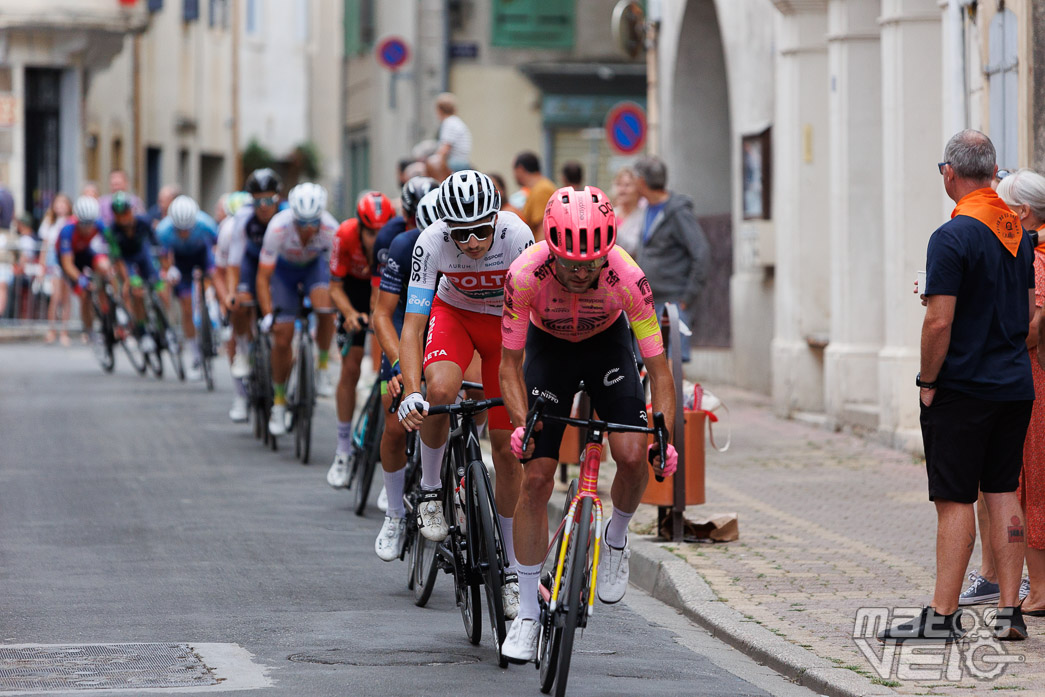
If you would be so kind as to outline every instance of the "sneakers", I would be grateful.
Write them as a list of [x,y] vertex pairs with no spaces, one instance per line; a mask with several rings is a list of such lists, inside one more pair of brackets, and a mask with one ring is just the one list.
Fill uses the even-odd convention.
[[1026,598],[1030,591],[1030,583],[1029,578],[1024,577],[1022,580],[1021,585],[1019,591],[1019,600],[1021,601]]
[[877,637],[880,642],[894,641],[898,643],[908,640],[931,641],[940,641],[948,644],[959,640],[965,635],[965,631],[961,628],[960,611],[947,615],[938,614],[933,607],[925,607],[918,617],[893,627],[888,628],[879,633]]
[[232,406],[229,411],[229,417],[234,422],[244,422],[248,419],[247,401],[246,397],[235,395]]
[[386,488],[383,485],[377,499],[377,506],[381,512],[386,512],[388,507],[388,500]]
[[333,396],[335,392],[335,388],[333,384],[328,370],[317,370],[315,375],[316,389],[318,396],[327,397]]
[[1014,640],[1025,640],[1028,635],[1026,626],[1020,606],[998,608],[992,623],[992,628],[994,635],[997,639],[1005,641]]
[[505,619],[514,620],[518,615],[520,602],[519,598],[520,594],[518,576],[514,573],[508,573],[505,578],[505,582],[502,588],[502,595],[504,615]]
[[232,376],[238,378],[246,378],[250,373],[250,366],[248,358],[244,353],[237,352],[233,360],[230,368]]
[[976,570],[970,572],[968,577],[971,582],[968,588],[963,591],[959,598],[959,606],[990,603],[998,600],[1000,596],[1000,592],[998,584],[989,581]]
[[404,518],[393,518],[386,516],[383,524],[375,543],[375,552],[380,559],[387,562],[393,561],[401,555],[405,539],[405,530],[406,522]]
[[349,480],[348,461],[349,457],[348,453],[336,452],[333,462],[327,473],[327,481],[330,486],[334,488],[342,488],[347,487]]
[[603,540],[601,545],[597,584],[598,597],[603,603],[612,604],[620,601],[625,594],[628,584],[630,573],[630,547],[626,541],[624,549],[617,549],[610,546]]
[[448,536],[448,527],[444,519],[441,500],[443,493],[439,490],[423,491],[419,499],[417,509],[417,521],[420,533],[433,542],[441,542]]
[[268,426],[269,432],[272,436],[280,436],[286,434],[286,417],[287,409],[284,404],[272,405]]
[[526,618],[514,620],[508,631],[504,642],[501,648],[502,655],[511,662],[520,664],[534,661],[536,657],[540,626],[537,621]]

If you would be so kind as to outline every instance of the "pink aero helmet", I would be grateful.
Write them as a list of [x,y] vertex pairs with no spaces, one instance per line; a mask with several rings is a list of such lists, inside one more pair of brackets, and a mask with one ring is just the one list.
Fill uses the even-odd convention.
[[580,191],[570,187],[563,187],[553,194],[546,207],[543,224],[546,240],[553,253],[562,258],[574,261],[588,261],[605,257],[616,243],[616,217],[608,197],[600,188],[589,186]]

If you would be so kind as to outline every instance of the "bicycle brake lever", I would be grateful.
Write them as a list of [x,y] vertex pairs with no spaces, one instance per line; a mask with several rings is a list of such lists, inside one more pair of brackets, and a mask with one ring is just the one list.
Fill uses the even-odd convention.
[[524,451],[531,438],[536,423],[540,418],[545,406],[545,400],[542,396],[538,396],[535,400],[529,416],[527,420],[526,428],[522,442],[522,447]]
[[[666,456],[665,439],[664,435],[665,429],[664,415],[660,412],[656,412],[653,416],[655,435],[657,442],[657,446],[656,453],[660,455],[662,459],[662,466]],[[653,450],[650,450],[648,456],[651,467],[656,456]],[[665,478],[663,475],[655,475],[656,482],[663,482]]]

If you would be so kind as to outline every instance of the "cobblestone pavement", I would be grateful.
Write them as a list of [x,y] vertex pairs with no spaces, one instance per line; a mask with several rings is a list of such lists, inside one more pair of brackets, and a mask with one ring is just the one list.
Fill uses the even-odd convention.
[[[935,511],[927,497],[924,460],[853,435],[830,432],[813,425],[775,418],[765,397],[737,390],[715,390],[732,411],[733,444],[727,453],[707,452],[707,504],[689,509],[691,518],[722,512],[738,513],[740,540],[723,544],[662,545],[691,563],[721,599],[753,621],[824,658],[905,694],[963,695],[1013,691],[1023,694],[1045,694],[1045,620],[1028,618],[1029,640],[1004,644],[1001,649],[1016,657],[994,680],[978,679],[960,666],[965,654],[922,656],[920,661],[951,661],[950,676],[925,678],[933,666],[911,664],[912,654],[894,656],[893,670],[880,677],[854,640],[854,621],[860,608],[919,608],[930,601],[934,581]],[[632,525],[634,532],[652,532],[655,508],[643,505]],[[873,639],[865,643],[881,661],[882,647]],[[995,655],[995,648],[983,647],[976,656]],[[979,661],[981,672],[994,672],[998,668]],[[978,545],[970,565],[978,566],[980,554]]]

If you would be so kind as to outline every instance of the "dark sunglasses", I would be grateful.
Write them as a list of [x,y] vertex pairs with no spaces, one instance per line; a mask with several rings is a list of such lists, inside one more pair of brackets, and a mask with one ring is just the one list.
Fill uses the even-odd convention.
[[950,164],[949,160],[944,162],[942,162],[938,163],[938,168],[940,175],[944,174],[944,167]]
[[279,200],[278,193],[277,195],[273,195],[257,198],[254,199],[256,205],[265,206],[271,206],[276,204]]
[[607,258],[605,257],[588,261],[570,261],[557,257],[556,261],[566,272],[575,272],[581,270],[595,271],[603,267],[607,262]]
[[455,242],[463,244],[468,242],[473,235],[480,242],[484,241],[493,235],[495,231],[495,227],[493,223],[476,227],[466,228],[450,228],[450,236]]
[[295,223],[298,228],[316,228],[320,227],[321,219],[317,218],[305,220],[295,218]]

